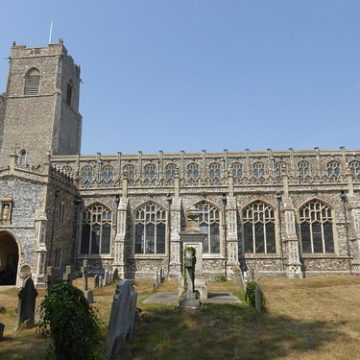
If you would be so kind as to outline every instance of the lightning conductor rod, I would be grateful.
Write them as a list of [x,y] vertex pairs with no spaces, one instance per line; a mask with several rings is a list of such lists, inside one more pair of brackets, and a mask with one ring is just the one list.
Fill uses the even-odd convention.
[[52,35],[53,27],[53,22],[52,20],[50,26],[49,37],[48,44],[51,44]]

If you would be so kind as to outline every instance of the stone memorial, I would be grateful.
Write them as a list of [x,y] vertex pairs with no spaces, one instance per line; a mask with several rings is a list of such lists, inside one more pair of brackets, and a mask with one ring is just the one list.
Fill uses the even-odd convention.
[[46,274],[44,276],[44,281],[46,285],[48,288],[54,285],[55,281],[54,276],[54,267],[52,266],[48,266],[46,269]]
[[262,310],[262,305],[261,307],[262,299],[262,294],[260,290],[260,285],[256,285],[255,290],[255,307],[256,311],[261,312]]
[[18,294],[19,300],[18,308],[19,312],[18,322],[16,327],[16,331],[17,330],[23,327],[30,328],[34,326],[34,322],[35,306],[36,298],[38,294],[34,286],[34,282],[33,282],[32,278],[28,278],[25,282],[24,287],[20,289]]
[[135,319],[137,298],[137,294],[134,290],[132,280],[125,279],[120,281],[120,284],[116,286],[115,294],[113,300],[108,329],[107,340],[107,349],[106,358],[109,360],[114,360],[119,358],[119,354],[121,350],[121,343],[125,340],[129,340],[132,334]]
[[102,275],[100,275],[99,278],[99,287],[103,287],[104,286],[104,282],[103,284],[104,280]]
[[120,280],[118,269],[117,268],[113,271],[113,275],[112,279],[113,277],[113,282],[118,282],[116,281]]
[[94,288],[99,288],[100,286],[100,277],[97,273],[94,277]]
[[83,261],[83,265],[81,268],[83,283],[83,289],[84,295],[88,302],[90,304],[94,302],[93,293],[92,291],[88,289],[88,261],[86,260]]
[[69,265],[67,265],[65,269],[65,271],[63,275],[63,281],[65,281],[70,285],[72,285],[72,267]]

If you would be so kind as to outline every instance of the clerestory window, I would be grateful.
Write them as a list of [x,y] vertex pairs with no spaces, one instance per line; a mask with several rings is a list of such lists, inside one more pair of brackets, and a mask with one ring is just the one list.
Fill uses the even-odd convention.
[[148,202],[136,210],[135,215],[135,254],[165,254],[166,223],[166,210],[157,204],[152,202]]
[[354,177],[354,181],[359,182],[360,180],[360,161],[356,160],[354,160],[349,163],[350,172],[351,171]]
[[310,178],[310,165],[308,161],[304,160],[298,162],[298,179],[299,183],[309,183],[311,179]]
[[85,254],[97,255],[98,254],[110,254],[110,243],[111,233],[112,215],[111,210],[101,204],[97,203],[86,208],[84,212],[80,253]]
[[239,162],[234,162],[231,166],[232,173],[234,178],[234,184],[240,184],[242,180],[243,176],[243,168],[241,163]]
[[216,185],[220,184],[220,180],[221,174],[220,165],[218,162],[214,162],[209,165],[209,168],[208,173],[210,180],[211,184]]
[[199,165],[198,164],[193,162],[187,165],[187,184],[190,185],[197,185],[199,181],[200,175],[199,169]]

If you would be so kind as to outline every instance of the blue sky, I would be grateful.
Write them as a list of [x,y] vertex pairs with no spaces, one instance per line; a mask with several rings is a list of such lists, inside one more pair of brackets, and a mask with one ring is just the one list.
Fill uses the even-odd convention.
[[12,41],[32,47],[47,46],[51,19],[54,21],[53,42],[63,38],[68,51],[81,66],[83,80],[80,109],[83,119],[82,154],[104,153],[158,152],[199,151],[244,150],[284,149],[336,148],[343,145],[349,148],[359,148],[360,121],[360,0],[119,0],[95,2],[80,0],[53,1],[49,0],[13,0],[1,5],[0,38],[0,86],[4,91],[8,67],[7,59]]

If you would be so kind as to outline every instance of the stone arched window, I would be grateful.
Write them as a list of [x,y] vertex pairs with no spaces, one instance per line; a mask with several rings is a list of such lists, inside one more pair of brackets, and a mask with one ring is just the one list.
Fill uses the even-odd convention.
[[17,162],[18,166],[25,167],[27,164],[27,153],[25,149],[24,149],[20,151],[18,155]]
[[338,161],[333,160],[329,162],[328,162],[326,167],[327,169],[327,173],[330,179],[331,178],[333,180],[337,180],[341,173],[340,166]]
[[165,166],[165,179],[168,184],[173,184],[175,175],[176,173],[176,168],[177,170],[176,164],[172,163],[170,163]]
[[128,179],[128,183],[129,185],[133,185],[134,183],[135,173],[134,166],[130,164],[128,164],[123,167],[123,173],[126,174],[126,175]]
[[275,222],[274,209],[269,205],[261,201],[256,201],[249,205],[242,211],[242,216],[244,247],[244,253],[258,253],[267,254],[276,252],[275,235]]
[[208,174],[211,184],[216,185],[220,184],[221,172],[220,167],[220,163],[216,162],[212,162],[209,166],[208,170]]
[[220,226],[220,222],[219,209],[213,205],[205,201],[199,202],[195,207],[199,214],[199,221],[200,231],[206,234],[207,236],[204,241],[203,246],[203,254],[216,254],[220,253],[220,232],[219,230]]
[[92,166],[88,165],[86,165],[82,167],[80,171],[80,179],[81,185],[85,187],[90,186],[93,180],[93,170]]
[[144,166],[144,185],[152,185],[155,183],[156,173],[156,168],[154,164],[148,164]]
[[253,175],[257,180],[258,183],[265,183],[265,167],[264,163],[259,161],[260,162],[255,162],[253,165]]
[[194,185],[198,184],[200,176],[199,167],[200,166],[196,163],[194,162],[187,165],[187,184],[190,185]]
[[66,103],[70,105],[71,105],[72,97],[72,95],[73,87],[71,79],[67,85],[66,98]]
[[354,181],[360,182],[360,161],[356,160],[354,160],[349,163],[349,168],[352,173],[354,177]]
[[240,184],[243,177],[243,167],[241,163],[239,162],[235,162],[231,165],[231,169],[234,179],[234,184]]
[[275,176],[275,180],[278,184],[279,183],[282,181],[282,176],[285,172],[286,173],[287,166],[286,162],[282,161],[277,161],[275,164],[274,172]]
[[31,68],[27,73],[25,77],[24,95],[37,95],[39,91],[40,79],[40,73],[38,69],[34,68]]
[[297,171],[298,169],[298,179],[300,183],[305,183],[310,181],[310,166],[309,162],[305,160],[302,160],[298,162]]
[[101,185],[104,186],[112,186],[113,184],[113,167],[110,165],[104,165],[101,170]]
[[111,225],[112,223],[112,214],[110,209],[101,204],[97,203],[92,205],[91,205],[85,209],[83,218],[81,242],[80,253],[83,254],[90,254],[94,255],[103,254],[110,254]]
[[312,200],[303,206],[300,210],[300,223],[301,245],[303,253],[334,253],[333,219],[331,209],[324,203],[318,200]]
[[166,210],[154,202],[148,202],[135,211],[135,254],[165,254],[166,225]]

